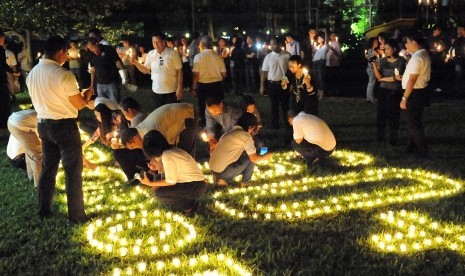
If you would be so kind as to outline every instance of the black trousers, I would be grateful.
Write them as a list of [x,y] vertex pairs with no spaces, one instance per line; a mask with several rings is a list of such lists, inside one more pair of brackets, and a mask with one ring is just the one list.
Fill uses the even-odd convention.
[[199,110],[199,116],[204,123],[205,119],[205,108],[206,110],[205,102],[207,97],[214,95],[218,95],[222,98],[224,97],[222,81],[217,81],[219,82],[205,83],[198,83],[197,91]]
[[185,211],[193,207],[197,204],[199,199],[204,195],[206,191],[208,186],[205,181],[195,181],[191,182],[183,183],[178,183],[172,186],[167,186],[159,187],[153,190],[153,196],[156,197],[159,202],[172,208],[178,210]]
[[420,154],[427,154],[427,143],[423,127],[422,120],[422,116],[424,109],[429,103],[429,97],[427,88],[422,89],[414,89],[409,96],[407,103],[407,107],[406,111],[407,117],[407,125],[410,141],[410,147],[415,151]]
[[54,196],[56,183],[56,177],[60,161],[61,159],[65,175],[65,186],[67,198],[68,212],[68,216],[71,220],[79,222],[86,219],[84,207],[82,184],[82,179],[83,161],[82,156],[81,141],[78,127],[74,119],[63,119],[61,120],[47,120],[39,121],[38,126],[38,133],[42,141],[43,163],[43,168],[38,187],[39,211],[39,215],[46,216],[51,214],[51,204]]
[[280,82],[273,82],[267,81],[267,92],[270,99],[271,105],[271,113],[272,125],[274,129],[279,129],[280,126],[279,121],[279,108],[281,107],[282,116],[283,122],[285,127],[289,126],[287,117],[287,113],[289,109],[289,104],[290,98],[288,90],[283,90],[281,86]]
[[154,110],[161,106],[166,104],[177,103],[179,102],[176,97],[176,92],[170,92],[172,93],[162,94],[153,93]]
[[330,151],[327,151],[323,149],[319,146],[314,144],[309,143],[308,141],[304,140],[299,144],[293,139],[291,143],[291,147],[300,154],[306,159],[309,165],[315,161],[316,159],[326,157],[330,155],[331,155],[334,150],[334,149]]
[[391,144],[396,144],[398,135],[400,116],[400,104],[402,96],[402,90],[391,90],[383,88],[379,88],[377,107],[377,140],[380,141],[384,140],[386,126],[389,122],[389,135]]
[[143,170],[147,170],[147,161],[145,155],[141,149],[132,149],[134,150],[126,149],[117,149],[113,151],[115,160],[119,163],[121,168],[125,174],[128,180],[135,178],[134,177],[135,173],[139,173]]

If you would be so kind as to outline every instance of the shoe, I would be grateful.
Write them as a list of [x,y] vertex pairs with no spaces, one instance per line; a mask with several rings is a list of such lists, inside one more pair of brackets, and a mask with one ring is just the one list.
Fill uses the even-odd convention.
[[201,207],[201,203],[197,201],[192,208],[191,208],[183,211],[184,215],[190,217],[194,215],[197,210]]
[[246,188],[252,185],[251,184],[250,182],[241,182],[240,184],[240,188]]
[[85,217],[77,219],[72,218],[68,218],[70,219],[68,220],[74,224],[83,224],[89,222],[91,220],[90,216],[85,216]]
[[224,180],[215,175],[213,175],[213,180],[214,184],[215,184],[221,187],[226,187],[230,185]]

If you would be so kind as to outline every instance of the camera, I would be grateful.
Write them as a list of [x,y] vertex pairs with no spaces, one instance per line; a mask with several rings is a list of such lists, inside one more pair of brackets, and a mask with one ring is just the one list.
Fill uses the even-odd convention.
[[376,62],[377,61],[377,57],[375,56],[372,57],[368,60],[371,62]]

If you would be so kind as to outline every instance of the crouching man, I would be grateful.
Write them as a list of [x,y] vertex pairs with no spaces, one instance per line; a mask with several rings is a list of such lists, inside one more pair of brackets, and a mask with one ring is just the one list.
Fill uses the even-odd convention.
[[288,115],[288,121],[293,127],[293,139],[291,143],[292,148],[305,158],[310,169],[311,164],[317,161],[318,159],[326,157],[332,154],[336,146],[336,141],[332,132],[326,123],[319,118],[313,115],[307,114],[303,111],[297,114],[296,110],[289,110]]
[[268,153],[258,156],[251,133],[253,133],[258,127],[257,119],[253,114],[245,113],[238,119],[237,123],[232,130],[226,133],[220,138],[216,147],[211,154],[210,158],[209,165],[214,175],[215,183],[221,186],[227,186],[237,175],[242,175],[242,179],[241,186],[247,186],[251,179],[253,172],[256,163],[270,158],[272,154]]
[[139,181],[143,184],[153,187],[153,195],[157,198],[159,202],[172,208],[183,211],[187,215],[193,214],[199,206],[199,200],[204,195],[207,188],[204,175],[195,160],[186,151],[169,144],[164,136],[158,130],[151,130],[143,137],[143,149],[145,154],[150,160],[148,164],[149,169],[164,174],[164,178],[158,180],[152,181],[144,173]]

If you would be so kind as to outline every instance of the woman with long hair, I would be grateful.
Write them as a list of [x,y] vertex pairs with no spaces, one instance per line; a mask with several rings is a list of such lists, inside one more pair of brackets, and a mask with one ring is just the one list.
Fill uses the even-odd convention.
[[384,45],[385,57],[382,58],[379,63],[375,62],[372,62],[375,75],[380,84],[378,96],[377,127],[377,141],[381,143],[384,139],[386,126],[389,121],[389,143],[392,145],[397,145],[397,140],[399,127],[400,113],[400,104],[402,97],[402,87],[400,81],[396,80],[396,76],[404,74],[406,63],[405,59],[399,56],[399,51],[397,41],[394,39],[389,39]]

